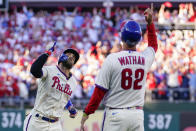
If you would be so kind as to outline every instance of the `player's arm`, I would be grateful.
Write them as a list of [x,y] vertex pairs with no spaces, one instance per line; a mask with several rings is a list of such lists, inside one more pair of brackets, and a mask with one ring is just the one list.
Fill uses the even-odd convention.
[[88,115],[94,113],[95,111],[98,107],[104,96],[107,91],[106,89],[99,87],[101,86],[96,85],[95,88],[95,89],[91,98],[89,102],[84,111],[85,114]]
[[40,78],[44,75],[43,74],[42,68],[43,66],[46,62],[48,58],[54,50],[54,48],[56,44],[56,41],[51,48],[43,54],[36,59],[33,63],[31,67],[30,71],[35,78]]
[[97,76],[95,81],[96,85],[95,83],[95,88],[90,100],[84,111],[85,114],[88,115],[94,113],[95,111],[98,107],[105,94],[109,89],[109,85],[111,76],[111,72],[113,71],[112,66],[111,55],[109,55],[105,60],[98,75]]
[[98,107],[101,101],[102,100],[109,89],[110,84],[109,86],[109,84],[111,79],[111,72],[113,72],[112,63],[111,58],[112,60],[112,55],[109,55],[105,60],[103,64],[101,69],[98,74],[95,81],[96,85],[95,83],[95,88],[92,96],[91,97],[91,98],[88,104],[84,110],[83,116],[82,117],[80,130],[84,130],[84,124],[87,119],[88,119],[89,115],[95,112],[95,111]]
[[91,97],[91,98],[88,104],[85,109],[82,117],[80,131],[84,131],[84,124],[87,119],[88,119],[90,114],[94,113],[96,109],[97,109],[104,96],[107,91],[108,90],[103,89],[105,88],[100,88],[100,86],[96,85],[95,89],[92,96]]
[[157,42],[157,38],[155,30],[155,27],[153,21],[153,4],[151,4],[151,10],[150,8],[146,9],[144,13],[146,22],[147,22],[147,26],[148,38],[148,46],[153,48],[156,53],[158,46]]

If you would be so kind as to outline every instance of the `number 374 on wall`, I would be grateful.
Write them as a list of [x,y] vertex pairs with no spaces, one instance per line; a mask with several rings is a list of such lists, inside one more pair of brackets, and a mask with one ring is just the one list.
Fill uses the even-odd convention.
[[23,126],[24,116],[24,115],[23,111],[7,111],[9,112],[4,111],[0,111],[0,130],[3,131],[9,131],[9,129],[14,129],[16,131],[21,130]]

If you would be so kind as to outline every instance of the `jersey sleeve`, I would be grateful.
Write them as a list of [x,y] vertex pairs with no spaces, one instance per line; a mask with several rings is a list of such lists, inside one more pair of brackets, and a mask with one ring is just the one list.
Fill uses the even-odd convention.
[[42,68],[43,76],[40,78],[46,78],[48,74],[48,70],[47,66],[45,66]]
[[110,76],[112,69],[111,55],[109,55],[105,60],[103,63],[103,64],[95,80],[95,84],[101,88],[108,90],[109,88],[110,78],[111,80]]
[[146,62],[145,62],[147,67],[146,67],[148,71],[150,69],[151,65],[152,65],[155,58],[155,50],[151,47],[147,47],[143,52],[143,54],[145,58]]

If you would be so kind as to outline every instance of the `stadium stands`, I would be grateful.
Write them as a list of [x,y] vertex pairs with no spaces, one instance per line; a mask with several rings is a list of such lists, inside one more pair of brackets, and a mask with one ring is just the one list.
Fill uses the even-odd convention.
[[[44,52],[46,45],[56,40],[58,42],[56,51],[48,60],[47,64],[56,64],[59,55],[65,48],[76,48],[80,53],[81,57],[76,66],[73,70],[74,74],[78,81],[78,88],[73,97],[75,99],[88,99],[92,94],[94,87],[94,80],[105,58],[109,53],[120,51],[120,42],[119,31],[121,22],[126,19],[134,19],[143,25],[143,38],[140,45],[138,46],[138,50],[143,50],[147,45],[147,38],[144,21],[143,12],[144,8],[134,7],[130,7],[130,9],[116,8],[111,12],[111,19],[105,18],[105,10],[101,8],[93,8],[92,11],[84,11],[79,6],[72,11],[67,11],[66,8],[58,8],[58,10],[51,12],[44,10],[35,11],[24,6],[21,11],[16,7],[12,7],[12,11],[3,13],[0,14],[0,96],[0,104],[10,103],[8,101],[14,101],[16,104],[21,102],[17,99],[22,99],[28,103],[32,104],[36,94],[36,81],[31,75],[29,71],[31,64],[35,58]],[[196,25],[196,12],[192,4],[180,4],[178,8],[173,8],[163,4],[162,5],[159,10],[155,10],[155,15],[159,47],[156,55],[156,59],[147,78],[147,97],[149,101],[155,100],[182,101],[188,100],[192,102],[195,102],[196,78],[196,32],[194,24]],[[178,29],[178,25],[182,25],[180,29]]]

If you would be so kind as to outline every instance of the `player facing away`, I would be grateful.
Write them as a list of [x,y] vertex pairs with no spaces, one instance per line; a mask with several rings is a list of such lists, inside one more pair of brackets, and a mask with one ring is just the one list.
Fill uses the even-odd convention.
[[144,115],[143,110],[145,90],[144,84],[145,85],[147,73],[151,66],[155,57],[155,53],[158,47],[157,42],[155,31],[155,27],[153,23],[152,16],[152,5],[150,10],[150,7],[145,11],[145,15],[147,24],[148,36],[148,47],[142,52],[136,52],[136,46],[141,38],[141,29],[138,23],[134,21],[130,20],[125,22],[121,30],[121,38],[123,43],[122,47],[122,51],[115,53],[110,54],[105,60],[99,73],[96,78],[95,83],[95,89],[91,98],[88,104],[84,110],[83,116],[81,122],[81,126],[80,130],[84,131],[84,122],[88,119],[90,114],[94,113],[98,107],[102,99],[104,98],[105,111],[103,121],[102,127],[102,131],[144,131]]
[[69,110],[71,119],[76,117],[77,111],[73,106],[70,100],[70,97],[72,93],[75,89],[77,85],[75,78],[71,74],[70,70],[78,60],[79,56],[78,52],[73,49],[69,49],[65,50],[59,58],[57,66],[44,66],[44,65],[48,58],[54,50],[56,43],[56,41],[53,46],[45,53],[38,57],[31,67],[31,72],[34,77],[39,78],[37,95],[34,107],[31,111],[29,115],[25,118],[24,124],[23,131],[63,131],[59,120],[62,115],[64,110],[67,109]]

